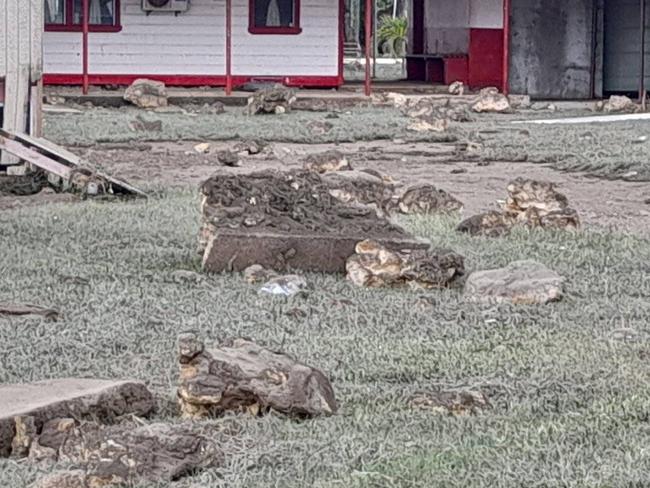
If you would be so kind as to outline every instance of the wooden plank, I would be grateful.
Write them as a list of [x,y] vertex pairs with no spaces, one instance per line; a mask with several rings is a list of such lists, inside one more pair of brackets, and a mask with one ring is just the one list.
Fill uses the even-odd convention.
[[38,167],[65,180],[69,180],[72,172],[72,169],[36,151],[25,146],[19,142],[0,135],[0,149],[28,162],[33,165]]
[[[5,97],[3,117],[3,128],[11,131],[16,130],[18,111],[18,98],[19,70],[18,53],[19,49],[18,40],[18,28],[19,2],[12,0],[6,0],[4,12],[4,24],[0,26],[5,33]],[[3,151],[0,158],[0,162],[5,165],[19,164],[20,160],[9,154]]]
[[37,84],[42,79],[43,65],[42,49],[44,26],[44,0],[30,0],[31,6],[30,13],[31,39],[31,43],[30,47],[31,51],[30,58],[31,71],[30,76],[32,84]]
[[42,79],[31,86],[30,103],[30,128],[29,133],[36,138],[42,136],[43,118],[42,102],[43,96],[43,86]]
[[[45,153],[45,157],[59,164],[71,169],[83,167],[92,171],[84,162],[81,158],[67,150],[43,138],[32,137],[22,133],[10,133],[0,129],[0,136],[17,144],[22,145],[37,154]],[[94,172],[98,177],[107,181],[113,186],[113,193],[127,193],[146,198],[148,194],[124,181],[101,172]]]

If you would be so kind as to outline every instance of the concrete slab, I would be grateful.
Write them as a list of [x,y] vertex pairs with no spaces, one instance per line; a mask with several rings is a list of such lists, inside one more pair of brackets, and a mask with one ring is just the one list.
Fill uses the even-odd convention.
[[0,385],[0,457],[8,457],[11,452],[11,444],[15,434],[15,417],[26,416],[33,417],[38,430],[48,420],[59,418],[72,418],[79,419],[88,418],[109,419],[128,414],[143,416],[152,412],[156,406],[153,396],[142,382],[67,378],[24,384]]
[[429,243],[407,237],[394,236],[390,237],[322,235],[292,235],[276,233],[260,233],[237,230],[220,230],[218,234],[209,241],[203,260],[203,270],[215,273],[227,271],[241,272],[253,264],[258,264],[266,268],[282,272],[292,270],[329,273],[345,273],[345,265],[348,258],[354,254],[356,244],[370,237],[391,250],[426,249],[430,247]]

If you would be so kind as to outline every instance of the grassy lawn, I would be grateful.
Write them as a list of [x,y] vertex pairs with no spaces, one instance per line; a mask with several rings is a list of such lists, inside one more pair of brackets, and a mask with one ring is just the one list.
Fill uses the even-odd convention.
[[[358,290],[338,277],[307,275],[314,289],[308,298],[288,300],[261,296],[239,276],[210,276],[198,283],[177,283],[170,278],[174,270],[200,268],[195,250],[199,219],[197,198],[192,193],[176,193],[142,203],[88,203],[30,208],[0,213],[1,270],[0,301],[33,303],[59,308],[64,316],[55,324],[38,318],[0,319],[0,382],[18,382],[65,376],[143,379],[159,398],[159,418],[173,418],[176,376],[175,345],[177,333],[193,329],[212,343],[231,336],[246,336],[321,368],[332,380],[342,410],[336,417],[298,422],[274,414],[261,419],[230,417],[214,421],[215,426],[234,422],[242,429],[223,469],[205,472],[173,485],[179,487],[223,486],[233,488],[283,487],[584,486],[643,486],[650,471],[650,361],[650,240],[592,231],[577,233],[520,231],[504,239],[492,240],[455,234],[452,220],[419,218],[406,222],[410,229],[440,246],[449,246],[466,256],[468,270],[500,266],[518,258],[536,258],[567,277],[568,294],[563,302],[547,306],[485,307],[463,303],[460,291]],[[455,389],[479,390],[488,396],[492,407],[478,416],[458,418],[437,415],[410,407],[407,399],[416,392]],[[25,488],[42,468],[3,459],[0,463],[0,487]],[[298,307],[304,314],[286,313]]]

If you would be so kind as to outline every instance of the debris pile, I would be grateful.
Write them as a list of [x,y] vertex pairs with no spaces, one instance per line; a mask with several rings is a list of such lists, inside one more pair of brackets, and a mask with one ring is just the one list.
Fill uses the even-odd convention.
[[270,409],[293,416],[309,416],[330,415],[336,413],[338,408],[333,389],[327,377],[319,370],[298,362],[286,355],[268,350],[248,340],[238,339],[225,343],[213,350],[207,351],[204,344],[193,334],[184,334],[179,339],[179,360],[181,372],[178,396],[183,415],[190,418],[200,418],[228,411],[246,411],[256,414],[265,413]]
[[283,86],[273,86],[275,87],[264,88],[258,91],[248,99],[247,113],[250,115],[265,114],[283,114],[290,111],[296,100],[296,95],[294,90]]
[[424,250],[392,251],[371,240],[367,240],[357,244],[354,255],[348,259],[346,267],[348,280],[358,286],[375,288],[384,287],[392,287],[408,285],[424,288],[441,288],[449,286],[458,278],[464,274],[464,257],[448,250]]
[[210,272],[241,271],[254,264],[278,271],[292,269],[327,272],[344,272],[346,259],[354,253],[355,244],[369,237],[395,249],[427,248],[426,244],[412,239],[406,231],[378,215],[376,211],[367,206],[344,203],[339,199],[343,193],[356,200],[372,200],[371,193],[385,190],[383,182],[374,186],[356,183],[354,179],[344,180],[345,184],[335,179],[353,172],[332,173],[333,181],[310,171],[264,171],[245,175],[216,175],[202,184],[202,224],[199,242],[199,253],[203,255],[203,269]]
[[468,301],[483,303],[498,303],[507,302],[515,304],[543,304],[560,300],[563,294],[563,288],[564,278],[544,265],[534,261],[527,260],[512,262],[504,268],[473,272],[466,281],[464,295]]
[[566,196],[556,191],[555,187],[552,183],[536,181],[530,179],[518,178],[507,185],[508,197],[502,211],[491,211],[474,216],[460,223],[456,230],[474,235],[483,235],[491,237],[497,237],[508,232],[516,225],[521,225],[531,228],[577,229],[581,224],[577,213],[570,205]]
[[163,82],[145,79],[137,79],[127,88],[124,94],[124,100],[140,108],[149,109],[164,107],[168,106],[168,96],[166,87]]

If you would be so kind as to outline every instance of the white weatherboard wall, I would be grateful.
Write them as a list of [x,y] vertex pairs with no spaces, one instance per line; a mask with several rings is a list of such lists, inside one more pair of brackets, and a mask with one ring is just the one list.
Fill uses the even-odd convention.
[[[122,0],[121,10],[123,31],[116,33],[89,33],[89,74],[94,75],[225,75],[225,0],[193,0],[189,11],[179,15],[155,13],[148,16],[140,9],[140,0]],[[338,74],[339,0],[301,0],[301,25],[303,32],[299,35],[253,35],[248,32],[249,0],[233,0],[233,75],[248,76],[333,76]],[[45,72],[52,74],[80,74],[82,69],[81,50],[81,34],[77,32],[46,32],[44,43]]]

